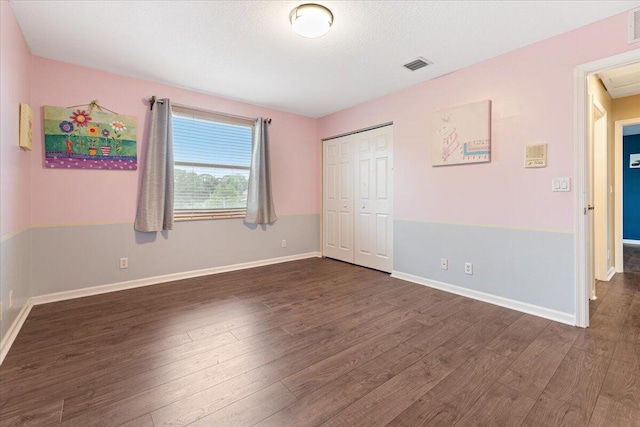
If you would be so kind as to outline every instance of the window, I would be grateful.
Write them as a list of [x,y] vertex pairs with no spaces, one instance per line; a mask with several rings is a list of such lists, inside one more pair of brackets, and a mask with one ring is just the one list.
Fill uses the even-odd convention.
[[241,119],[177,106],[172,106],[174,149],[174,210],[176,219],[194,219],[244,217],[246,212],[247,194],[254,124],[252,120]]

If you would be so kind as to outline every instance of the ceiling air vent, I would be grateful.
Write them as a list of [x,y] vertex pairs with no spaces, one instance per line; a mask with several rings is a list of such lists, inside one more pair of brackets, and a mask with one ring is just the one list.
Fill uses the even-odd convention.
[[637,42],[640,42],[640,7],[629,11],[629,44]]
[[417,58],[417,59],[406,64],[404,64],[404,67],[412,71],[415,71],[426,66],[431,64],[432,63],[423,58]]

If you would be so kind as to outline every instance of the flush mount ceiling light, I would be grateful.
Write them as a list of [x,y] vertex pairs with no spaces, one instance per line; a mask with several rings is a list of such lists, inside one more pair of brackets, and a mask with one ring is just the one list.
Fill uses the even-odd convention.
[[290,17],[290,22],[295,32],[304,37],[311,38],[321,37],[327,33],[333,23],[333,15],[330,10],[323,6],[316,4],[303,4],[291,10]]

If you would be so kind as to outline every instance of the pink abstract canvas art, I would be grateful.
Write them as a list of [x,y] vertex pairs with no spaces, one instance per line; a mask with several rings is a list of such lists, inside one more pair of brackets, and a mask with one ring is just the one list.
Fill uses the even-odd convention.
[[432,128],[432,165],[436,166],[473,163],[489,162],[491,157],[491,142],[490,138],[491,120],[491,100],[485,100],[479,102],[442,110],[436,112],[433,117]]

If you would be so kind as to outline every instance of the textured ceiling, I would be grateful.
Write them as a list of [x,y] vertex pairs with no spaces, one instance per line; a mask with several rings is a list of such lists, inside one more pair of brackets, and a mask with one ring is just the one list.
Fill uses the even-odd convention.
[[[32,53],[38,56],[200,91],[312,117],[319,117],[441,75],[596,21],[640,5],[639,1],[319,1],[332,10],[336,20],[330,32],[320,39],[304,39],[293,32],[288,21],[289,12],[304,1],[15,1],[11,4]],[[435,64],[412,73],[401,66],[420,55]]]

